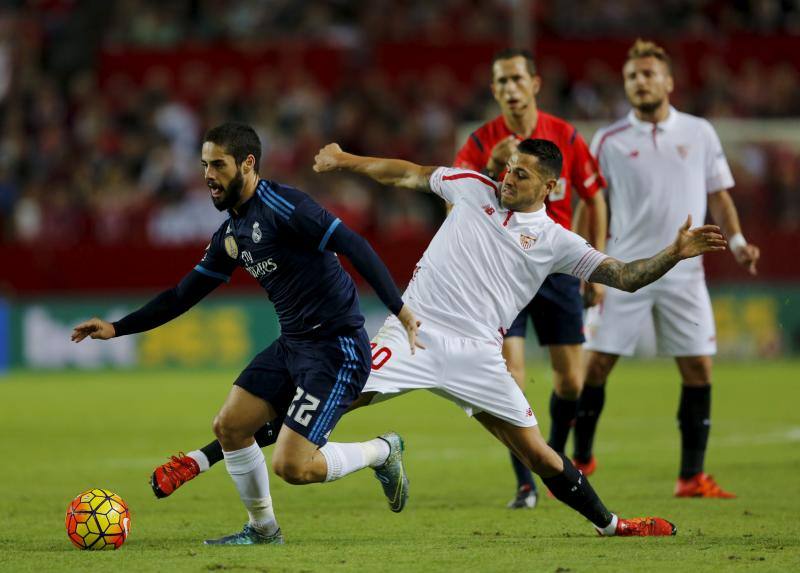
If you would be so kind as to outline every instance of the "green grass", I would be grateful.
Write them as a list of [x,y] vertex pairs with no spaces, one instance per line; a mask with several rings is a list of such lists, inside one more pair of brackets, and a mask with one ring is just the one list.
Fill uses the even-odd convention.
[[[678,457],[678,436],[675,419],[679,387],[671,362],[621,362],[612,379],[596,450],[601,466],[592,483],[610,508],[625,515],[658,514],[669,518],[679,526],[678,537],[657,539],[600,539],[584,519],[552,499],[544,499],[536,510],[512,512],[503,508],[515,487],[505,451],[456,407],[427,393],[418,393],[356,412],[343,420],[333,436],[339,441],[368,438],[390,428],[405,436],[412,495],[404,513],[389,513],[378,484],[367,470],[330,485],[290,486],[272,477],[273,500],[288,543],[282,547],[204,548],[199,541],[238,530],[246,518],[224,466],[215,467],[167,500],[155,500],[147,484],[148,473],[170,453],[203,445],[210,439],[210,420],[228,391],[233,372],[177,372],[13,373],[0,381],[0,570],[7,571],[367,571],[693,571],[800,571],[800,363],[724,363],[716,367],[712,437],[707,466],[724,486],[741,496],[735,500],[676,500],[671,497]],[[63,515],[70,498],[92,486],[110,488],[127,500],[132,512],[132,534],[118,552],[80,552],[71,546],[64,531]],[[545,429],[548,424],[549,373],[538,363],[530,369],[529,398]]]

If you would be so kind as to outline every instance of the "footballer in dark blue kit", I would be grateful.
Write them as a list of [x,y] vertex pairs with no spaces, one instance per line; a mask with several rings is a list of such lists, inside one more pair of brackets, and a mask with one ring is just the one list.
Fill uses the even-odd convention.
[[[241,545],[284,542],[273,511],[264,456],[254,436],[269,430],[276,445],[272,460],[273,471],[289,483],[299,484],[331,481],[368,466],[374,469],[395,512],[401,510],[407,496],[407,481],[402,461],[403,442],[395,432],[361,443],[329,443],[328,436],[348,406],[359,396],[370,372],[371,354],[355,284],[339,263],[337,253],[347,257],[387,307],[405,325],[413,352],[418,325],[385,266],[367,242],[301,190],[261,178],[258,172],[261,150],[260,140],[251,126],[230,122],[208,130],[203,142],[201,162],[214,207],[231,215],[214,234],[200,262],[173,288],[163,292],[139,309],[112,324],[96,317],[75,327],[72,338],[77,343],[85,338],[104,339],[146,331],[164,324],[182,314],[231,277],[238,266],[258,281],[275,307],[281,327],[280,337],[258,354],[240,374],[213,423],[224,461],[250,517],[242,531],[205,542],[212,545]],[[179,474],[186,464],[203,464],[202,458],[187,458],[171,470]],[[159,483],[153,482],[154,491],[159,495]]]

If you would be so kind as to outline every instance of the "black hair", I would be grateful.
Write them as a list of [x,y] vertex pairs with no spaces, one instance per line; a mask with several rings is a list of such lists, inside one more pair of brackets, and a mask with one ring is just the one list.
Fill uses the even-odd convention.
[[562,155],[557,145],[551,141],[543,139],[527,139],[519,143],[516,151],[537,157],[538,162],[542,169],[549,176],[555,179],[559,179],[562,168]]
[[515,48],[506,48],[496,53],[493,57],[492,62],[492,67],[497,61],[509,59],[516,57],[523,57],[526,62],[526,66],[531,76],[536,76],[536,67],[533,55],[531,51],[527,49]]
[[248,155],[253,155],[255,159],[255,171],[258,172],[261,155],[261,142],[255,130],[249,125],[237,122],[227,122],[210,129],[206,132],[203,141],[213,143],[224,148],[226,152],[234,157],[237,165],[241,165]]

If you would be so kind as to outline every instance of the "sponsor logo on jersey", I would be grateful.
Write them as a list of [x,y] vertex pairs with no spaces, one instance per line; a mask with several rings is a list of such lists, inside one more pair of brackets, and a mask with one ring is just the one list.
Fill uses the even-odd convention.
[[676,148],[678,153],[681,158],[682,159],[686,159],[688,155],[689,147],[688,145],[677,145]]
[[245,268],[254,278],[258,279],[275,271],[279,266],[274,262],[272,258],[270,258],[263,261],[258,262],[252,265],[245,266]]
[[254,221],[253,225],[251,238],[252,237],[253,242],[258,243],[262,238],[262,233],[259,227],[260,227],[259,223]]
[[490,204],[486,204],[482,206],[482,207],[486,214],[490,216],[494,214],[495,210]]
[[523,234],[520,234],[520,244],[524,250],[528,250],[533,247],[537,239],[535,237]]
[[228,255],[233,259],[237,259],[239,253],[238,246],[235,239],[232,235],[225,236],[224,243],[225,249]]

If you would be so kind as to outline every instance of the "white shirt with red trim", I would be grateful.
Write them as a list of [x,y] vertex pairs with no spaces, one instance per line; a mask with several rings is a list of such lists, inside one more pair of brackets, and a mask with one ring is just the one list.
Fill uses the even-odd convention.
[[[680,226],[691,213],[693,227],[705,224],[708,194],[733,187],[734,181],[719,139],[713,127],[707,120],[680,112],[671,107],[667,119],[657,124],[639,121],[632,110],[624,119],[596,132],[590,148],[597,158],[606,179],[611,217],[607,250],[609,255],[627,262],[652,256],[673,242]],[[681,262],[666,274],[666,278],[704,278],[701,256]]]
[[461,169],[441,167],[431,175],[430,189],[454,206],[420,260],[403,298],[419,316],[422,322],[463,337],[501,341],[502,335],[522,309],[529,303],[547,276],[552,273],[566,273],[586,280],[607,256],[593,249],[583,238],[565,229],[548,217],[544,208],[535,212],[520,213],[507,210],[498,205],[497,184],[480,173]]

